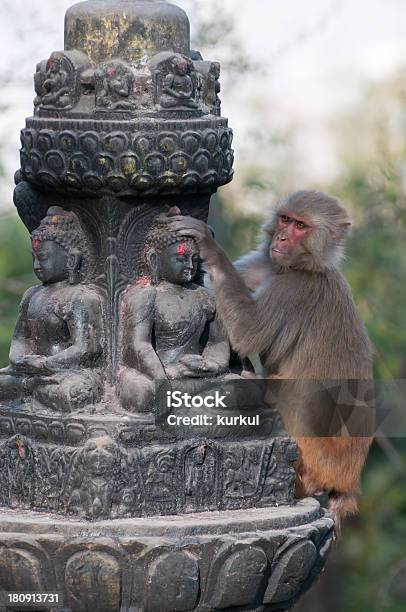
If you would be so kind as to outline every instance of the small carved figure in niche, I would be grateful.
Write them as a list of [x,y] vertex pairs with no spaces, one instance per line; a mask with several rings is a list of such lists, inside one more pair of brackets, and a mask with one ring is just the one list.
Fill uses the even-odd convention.
[[36,67],[36,71],[34,75],[34,89],[36,94],[37,94],[34,100],[34,106],[36,107],[40,105],[42,101],[42,97],[45,93],[44,88],[43,89],[45,77],[47,70],[47,60],[42,60],[44,61],[39,62]]
[[196,446],[188,450],[184,458],[185,482],[186,511],[200,509],[210,508],[215,509],[217,500],[216,491],[216,458],[214,450],[203,441],[199,446]]
[[160,107],[169,109],[181,107],[196,109],[198,105],[195,99],[195,89],[194,84],[190,75],[190,65],[186,58],[178,54],[173,57],[171,62],[172,72],[167,74],[163,82],[162,93],[159,99]]
[[221,334],[215,316],[215,304],[211,296],[199,279],[201,275],[198,249],[193,239],[183,238],[169,232],[167,228],[168,217],[162,214],[147,236],[145,248],[145,260],[147,275],[126,291],[122,307],[122,355],[118,386],[118,394],[124,409],[135,412],[150,411],[154,395],[154,381],[169,379],[191,379],[216,377],[228,371],[230,353],[229,344]]
[[220,116],[221,114],[221,101],[219,97],[219,93],[221,92],[221,85],[219,80],[220,76],[220,62],[213,62],[209,72],[210,78],[214,92],[213,102],[212,106],[212,110],[213,114]]
[[45,79],[42,85],[42,91],[44,92],[42,96],[41,103],[44,106],[53,106],[58,108],[62,108],[66,110],[72,108],[71,99],[69,93],[68,74],[66,70],[64,70],[62,63],[62,58],[55,54],[53,54],[47,62],[46,67]]
[[83,449],[78,451],[72,464],[68,489],[69,497],[67,501],[67,511],[80,514],[84,513],[87,518],[109,517],[111,513],[116,487],[119,481],[120,471],[120,449],[116,442],[108,436],[90,439],[86,444]]
[[78,103],[81,95],[81,76],[83,72],[89,69],[91,64],[89,59],[84,52],[74,50],[68,51],[60,51],[52,53],[49,59],[38,63],[34,77],[34,87],[37,95],[33,102],[37,110],[40,106],[48,109],[69,110]]
[[23,399],[27,394],[41,406],[68,413],[98,401],[102,392],[100,372],[103,357],[102,338],[102,302],[96,290],[84,283],[91,264],[85,235],[75,214],[54,206],[49,209],[47,215],[32,234],[32,241],[34,272],[42,283],[27,290],[22,300],[10,350],[10,366],[0,371],[0,400]]
[[219,81],[220,73],[220,66],[219,62],[203,61],[195,61],[194,64],[196,70],[198,87],[197,85],[198,98],[203,110],[208,113],[215,115],[220,116],[221,112],[221,101],[218,95],[222,89]]
[[134,98],[134,75],[130,67],[123,62],[119,61],[113,61],[101,66],[95,71],[96,107],[104,107],[111,110],[130,110],[136,108],[136,102]]

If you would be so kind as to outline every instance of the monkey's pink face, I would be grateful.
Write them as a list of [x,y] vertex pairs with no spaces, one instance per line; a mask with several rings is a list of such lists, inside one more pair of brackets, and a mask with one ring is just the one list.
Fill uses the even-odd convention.
[[306,250],[303,242],[313,230],[313,226],[305,218],[289,212],[285,212],[279,215],[277,222],[276,230],[271,243],[271,256],[273,260],[283,265],[289,265],[297,254],[303,253]]

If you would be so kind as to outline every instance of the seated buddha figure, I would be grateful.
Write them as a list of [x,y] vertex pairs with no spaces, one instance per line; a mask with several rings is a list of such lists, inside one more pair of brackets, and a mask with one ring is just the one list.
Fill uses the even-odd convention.
[[169,233],[167,226],[167,216],[162,215],[147,236],[144,254],[147,275],[128,288],[123,299],[121,327],[121,366],[119,371],[117,390],[122,406],[130,412],[151,412],[154,396],[155,381],[194,379],[208,379],[222,375],[226,378],[234,375],[229,373],[230,348],[228,343],[221,333],[218,325],[214,300],[199,278],[201,274],[198,248],[193,239]]
[[164,79],[162,90],[162,94],[159,100],[160,107],[168,109],[182,107],[196,109],[198,105],[194,98],[194,88],[192,78],[188,73],[189,67],[187,60],[178,54],[173,57],[171,64],[172,70]]
[[46,216],[32,235],[33,269],[41,284],[28,289],[22,299],[10,349],[10,365],[0,371],[0,402],[28,398],[32,398],[34,407],[43,407],[62,412],[70,412],[98,401],[102,391],[99,371],[103,358],[102,307],[101,300],[95,289],[84,283],[88,265],[86,237],[75,214],[54,206],[49,209]]

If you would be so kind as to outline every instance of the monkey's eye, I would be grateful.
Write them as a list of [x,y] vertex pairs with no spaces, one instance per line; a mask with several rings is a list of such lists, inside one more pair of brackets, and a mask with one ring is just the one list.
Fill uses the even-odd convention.
[[287,215],[282,215],[281,214],[280,219],[282,222],[283,223],[288,223],[290,219],[289,218]]
[[295,226],[296,224],[296,228],[302,230],[306,228],[307,227],[306,224],[301,221],[296,221]]

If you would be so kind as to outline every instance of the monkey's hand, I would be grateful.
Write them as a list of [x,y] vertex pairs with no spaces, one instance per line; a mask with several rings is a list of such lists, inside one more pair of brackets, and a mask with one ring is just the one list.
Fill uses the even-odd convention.
[[175,232],[181,236],[193,238],[198,245],[201,259],[208,265],[214,265],[219,248],[213,237],[211,232],[206,223],[202,221],[189,216],[183,216],[178,215],[174,216],[171,216],[168,220],[169,231]]

